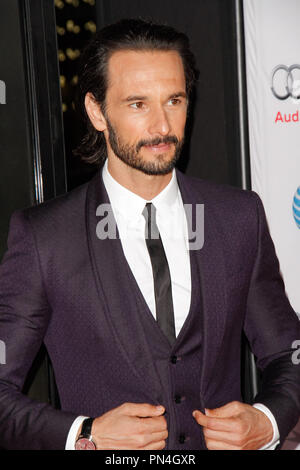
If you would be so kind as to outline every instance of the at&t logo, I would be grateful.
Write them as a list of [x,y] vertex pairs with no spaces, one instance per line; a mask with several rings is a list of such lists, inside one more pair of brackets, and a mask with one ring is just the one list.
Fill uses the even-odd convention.
[[300,229],[300,186],[299,186],[294,196],[293,201],[293,213],[296,224],[299,229]]

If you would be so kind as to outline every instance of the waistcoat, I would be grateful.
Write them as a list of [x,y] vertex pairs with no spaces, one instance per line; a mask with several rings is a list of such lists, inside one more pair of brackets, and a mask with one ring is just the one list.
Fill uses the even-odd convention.
[[196,409],[203,410],[202,401],[200,393],[202,327],[201,301],[199,265],[194,251],[190,252],[192,287],[190,310],[185,322],[180,331],[173,346],[169,344],[149,309],[140,291],[136,284],[134,294],[141,313],[140,320],[145,333],[156,371],[160,381],[161,401],[166,410],[165,417],[167,421],[169,434],[166,449],[185,450],[206,449],[202,429],[192,416],[192,412]]

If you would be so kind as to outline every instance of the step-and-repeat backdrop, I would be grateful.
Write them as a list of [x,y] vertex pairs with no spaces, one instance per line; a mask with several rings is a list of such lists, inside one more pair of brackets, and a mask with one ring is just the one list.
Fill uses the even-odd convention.
[[[300,317],[300,140],[300,30],[299,26],[300,0],[244,0],[244,17],[249,128],[251,173],[252,187],[262,198],[266,212],[270,230],[275,246],[289,299],[296,312]],[[284,449],[300,449],[300,421],[284,444]],[[298,342],[298,348],[300,338],[295,338]]]

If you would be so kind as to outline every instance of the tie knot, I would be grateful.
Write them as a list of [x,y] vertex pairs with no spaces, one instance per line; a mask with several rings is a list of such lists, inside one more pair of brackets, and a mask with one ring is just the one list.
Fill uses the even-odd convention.
[[155,218],[156,214],[156,209],[154,205],[150,202],[148,204],[147,202],[144,208],[142,213],[146,220]]

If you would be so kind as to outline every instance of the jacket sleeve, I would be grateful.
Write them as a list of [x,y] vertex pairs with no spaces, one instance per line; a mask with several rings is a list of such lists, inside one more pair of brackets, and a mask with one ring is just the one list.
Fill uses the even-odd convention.
[[251,279],[247,303],[247,310],[244,328],[252,350],[257,360],[257,365],[262,374],[260,389],[253,401],[267,406],[273,414],[277,423],[280,435],[280,445],[282,445],[288,434],[296,424],[300,415],[300,365],[296,359],[294,346],[300,339],[300,321],[291,306],[286,295],[284,283],[280,273],[280,269],[273,242],[270,236],[263,206],[259,197],[254,193],[257,205],[258,222],[257,239],[257,251]]
[[53,408],[48,404],[35,402],[22,393],[23,385],[30,367],[43,341],[51,313],[51,310],[47,301],[34,238],[27,215],[27,211],[19,211],[12,214],[8,242],[8,249],[0,266],[0,337],[2,349],[2,360],[0,359],[0,448],[11,449],[64,449],[69,429],[76,416]]

